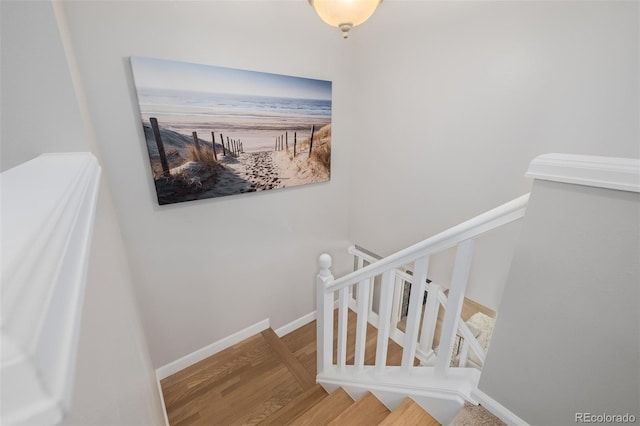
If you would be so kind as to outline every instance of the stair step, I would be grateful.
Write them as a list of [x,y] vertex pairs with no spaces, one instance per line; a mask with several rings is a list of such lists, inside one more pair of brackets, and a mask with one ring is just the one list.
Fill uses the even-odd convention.
[[390,412],[384,404],[379,400],[371,392],[367,392],[365,395],[345,410],[337,417],[332,420],[329,424],[331,426],[344,426],[342,425],[356,426],[360,425],[365,426],[373,425],[377,424],[385,418]]
[[440,426],[442,425],[410,398],[407,398],[386,417],[379,425],[384,426],[416,425],[424,426]]
[[316,384],[292,400],[286,405],[262,421],[259,425],[271,425],[278,426],[286,424],[328,396],[328,394],[322,386]]
[[289,423],[289,424],[299,426],[305,425],[316,426],[323,426],[328,424],[354,403],[353,399],[341,388],[329,395],[313,406]]

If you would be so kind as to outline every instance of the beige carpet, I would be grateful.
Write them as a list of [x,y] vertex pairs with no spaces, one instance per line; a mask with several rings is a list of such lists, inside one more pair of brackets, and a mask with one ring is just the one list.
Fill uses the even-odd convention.
[[465,405],[461,412],[457,415],[449,426],[505,426],[507,425],[483,407],[474,405],[466,402]]

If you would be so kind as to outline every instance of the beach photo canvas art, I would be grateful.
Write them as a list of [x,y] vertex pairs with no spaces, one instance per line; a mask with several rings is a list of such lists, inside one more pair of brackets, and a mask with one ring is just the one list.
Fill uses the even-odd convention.
[[159,205],[297,186],[329,181],[331,173],[331,139],[332,83],[328,81],[206,65],[131,56],[131,63],[151,169]]

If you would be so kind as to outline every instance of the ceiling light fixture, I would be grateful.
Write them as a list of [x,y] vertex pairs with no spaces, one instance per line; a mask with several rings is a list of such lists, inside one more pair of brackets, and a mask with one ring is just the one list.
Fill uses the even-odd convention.
[[365,22],[374,12],[382,0],[308,0],[317,13],[324,22],[334,27],[340,28],[343,34],[343,38],[348,38],[349,32],[352,28]]

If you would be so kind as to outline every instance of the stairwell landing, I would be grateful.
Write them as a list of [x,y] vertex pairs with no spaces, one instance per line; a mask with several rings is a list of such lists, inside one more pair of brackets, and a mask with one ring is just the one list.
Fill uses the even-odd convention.
[[[314,321],[280,338],[269,328],[219,353],[205,359],[162,380],[161,384],[170,425],[378,425],[440,425],[435,419],[408,397],[395,407],[386,407],[371,391],[360,395],[350,395],[341,387],[329,394],[319,385],[315,383],[316,367],[316,322]],[[369,325],[368,333],[370,344],[365,364],[372,365],[375,360],[375,338],[377,330]],[[389,365],[400,365],[402,348],[390,340],[390,349],[387,355]],[[460,413],[461,419],[468,418],[468,414]],[[503,424],[496,419],[494,423],[481,424]]]

